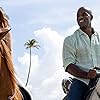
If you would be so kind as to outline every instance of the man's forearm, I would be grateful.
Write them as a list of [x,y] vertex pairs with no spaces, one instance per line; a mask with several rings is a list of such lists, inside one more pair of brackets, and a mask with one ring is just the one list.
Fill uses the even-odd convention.
[[74,76],[81,78],[86,78],[87,80],[88,76],[87,78],[88,72],[86,72],[82,70],[77,66],[74,64],[69,64],[67,67],[66,72],[67,72]]

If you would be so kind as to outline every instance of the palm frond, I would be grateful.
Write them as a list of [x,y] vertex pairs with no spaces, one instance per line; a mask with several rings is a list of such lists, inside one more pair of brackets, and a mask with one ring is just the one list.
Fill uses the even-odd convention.
[[34,39],[30,40],[29,40],[23,45],[27,48],[26,49],[33,47],[36,47],[38,50],[40,46],[36,44],[38,44],[38,42]]

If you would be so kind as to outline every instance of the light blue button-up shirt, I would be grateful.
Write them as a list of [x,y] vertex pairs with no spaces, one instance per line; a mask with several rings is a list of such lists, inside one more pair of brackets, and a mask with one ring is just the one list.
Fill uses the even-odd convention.
[[[99,34],[96,32],[94,32],[94,35],[93,33],[90,40],[89,36],[80,29],[79,29],[75,31],[74,34],[65,38],[63,46],[63,65],[65,69],[66,69],[68,65],[72,63],[75,64],[81,69],[85,71],[89,71],[91,69],[95,67],[99,67],[100,65],[100,34]],[[88,84],[89,80],[87,79],[79,78],[75,77],[80,80],[81,80],[87,84]]]

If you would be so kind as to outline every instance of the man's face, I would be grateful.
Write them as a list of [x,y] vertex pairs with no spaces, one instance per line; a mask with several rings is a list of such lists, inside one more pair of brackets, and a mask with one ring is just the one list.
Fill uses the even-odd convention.
[[91,27],[91,15],[87,12],[89,11],[83,8],[80,8],[77,13],[77,19],[78,25],[79,25],[81,29],[85,29],[89,27]]

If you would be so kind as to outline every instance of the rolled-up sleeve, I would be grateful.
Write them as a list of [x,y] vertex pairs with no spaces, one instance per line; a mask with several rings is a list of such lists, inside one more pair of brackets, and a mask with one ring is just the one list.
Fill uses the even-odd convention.
[[66,71],[68,65],[72,63],[75,64],[76,56],[75,43],[74,38],[70,36],[66,38],[65,39],[63,45],[63,51],[62,55],[63,57],[62,56],[63,60],[63,66]]

